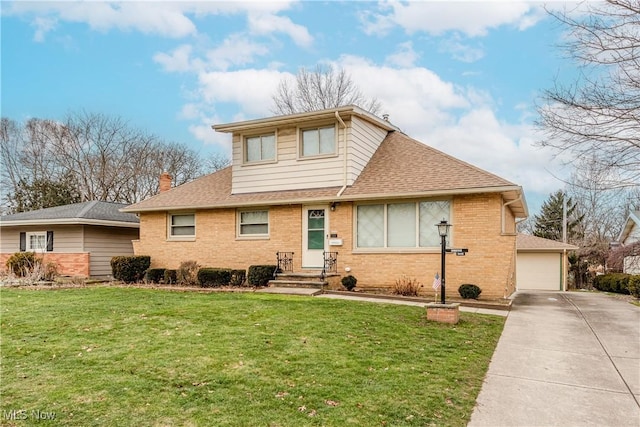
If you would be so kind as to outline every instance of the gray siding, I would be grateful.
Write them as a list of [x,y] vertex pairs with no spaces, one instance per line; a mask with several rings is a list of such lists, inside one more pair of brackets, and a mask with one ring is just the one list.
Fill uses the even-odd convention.
[[90,276],[110,276],[112,273],[110,263],[112,257],[122,255],[133,255],[133,249],[132,240],[139,238],[139,229],[134,229],[111,227],[89,226],[84,226],[84,250],[90,253]]
[[76,253],[85,252],[82,244],[83,226],[77,225],[57,225],[55,226],[30,226],[4,227],[0,228],[0,253],[12,253],[19,252],[20,247],[19,242],[19,238],[20,232],[39,232],[54,231],[54,238],[53,253]]

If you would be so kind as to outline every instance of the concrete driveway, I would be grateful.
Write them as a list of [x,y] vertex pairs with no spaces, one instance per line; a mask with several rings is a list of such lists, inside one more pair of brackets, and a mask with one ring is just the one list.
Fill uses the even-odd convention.
[[538,291],[517,293],[468,426],[640,426],[640,308],[618,298],[597,293],[575,292],[550,292]]

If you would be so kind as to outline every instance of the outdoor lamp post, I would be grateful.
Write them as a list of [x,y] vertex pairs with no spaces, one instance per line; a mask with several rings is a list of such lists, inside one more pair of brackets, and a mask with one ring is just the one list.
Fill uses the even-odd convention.
[[445,304],[445,266],[446,244],[446,238],[448,234],[449,230],[451,226],[444,218],[440,223],[436,224],[439,234],[441,238],[441,304]]

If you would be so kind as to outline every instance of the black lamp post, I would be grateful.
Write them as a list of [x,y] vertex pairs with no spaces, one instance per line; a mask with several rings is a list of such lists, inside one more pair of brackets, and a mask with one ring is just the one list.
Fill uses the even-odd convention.
[[440,223],[436,224],[439,234],[441,238],[441,303],[445,305],[445,266],[446,244],[446,238],[448,234],[449,230],[451,226],[444,218]]

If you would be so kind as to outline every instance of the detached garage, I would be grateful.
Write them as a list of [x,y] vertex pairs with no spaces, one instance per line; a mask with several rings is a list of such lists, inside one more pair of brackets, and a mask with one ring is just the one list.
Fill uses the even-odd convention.
[[566,290],[567,262],[567,252],[578,249],[577,246],[525,234],[518,234],[517,241],[516,286],[517,290]]

